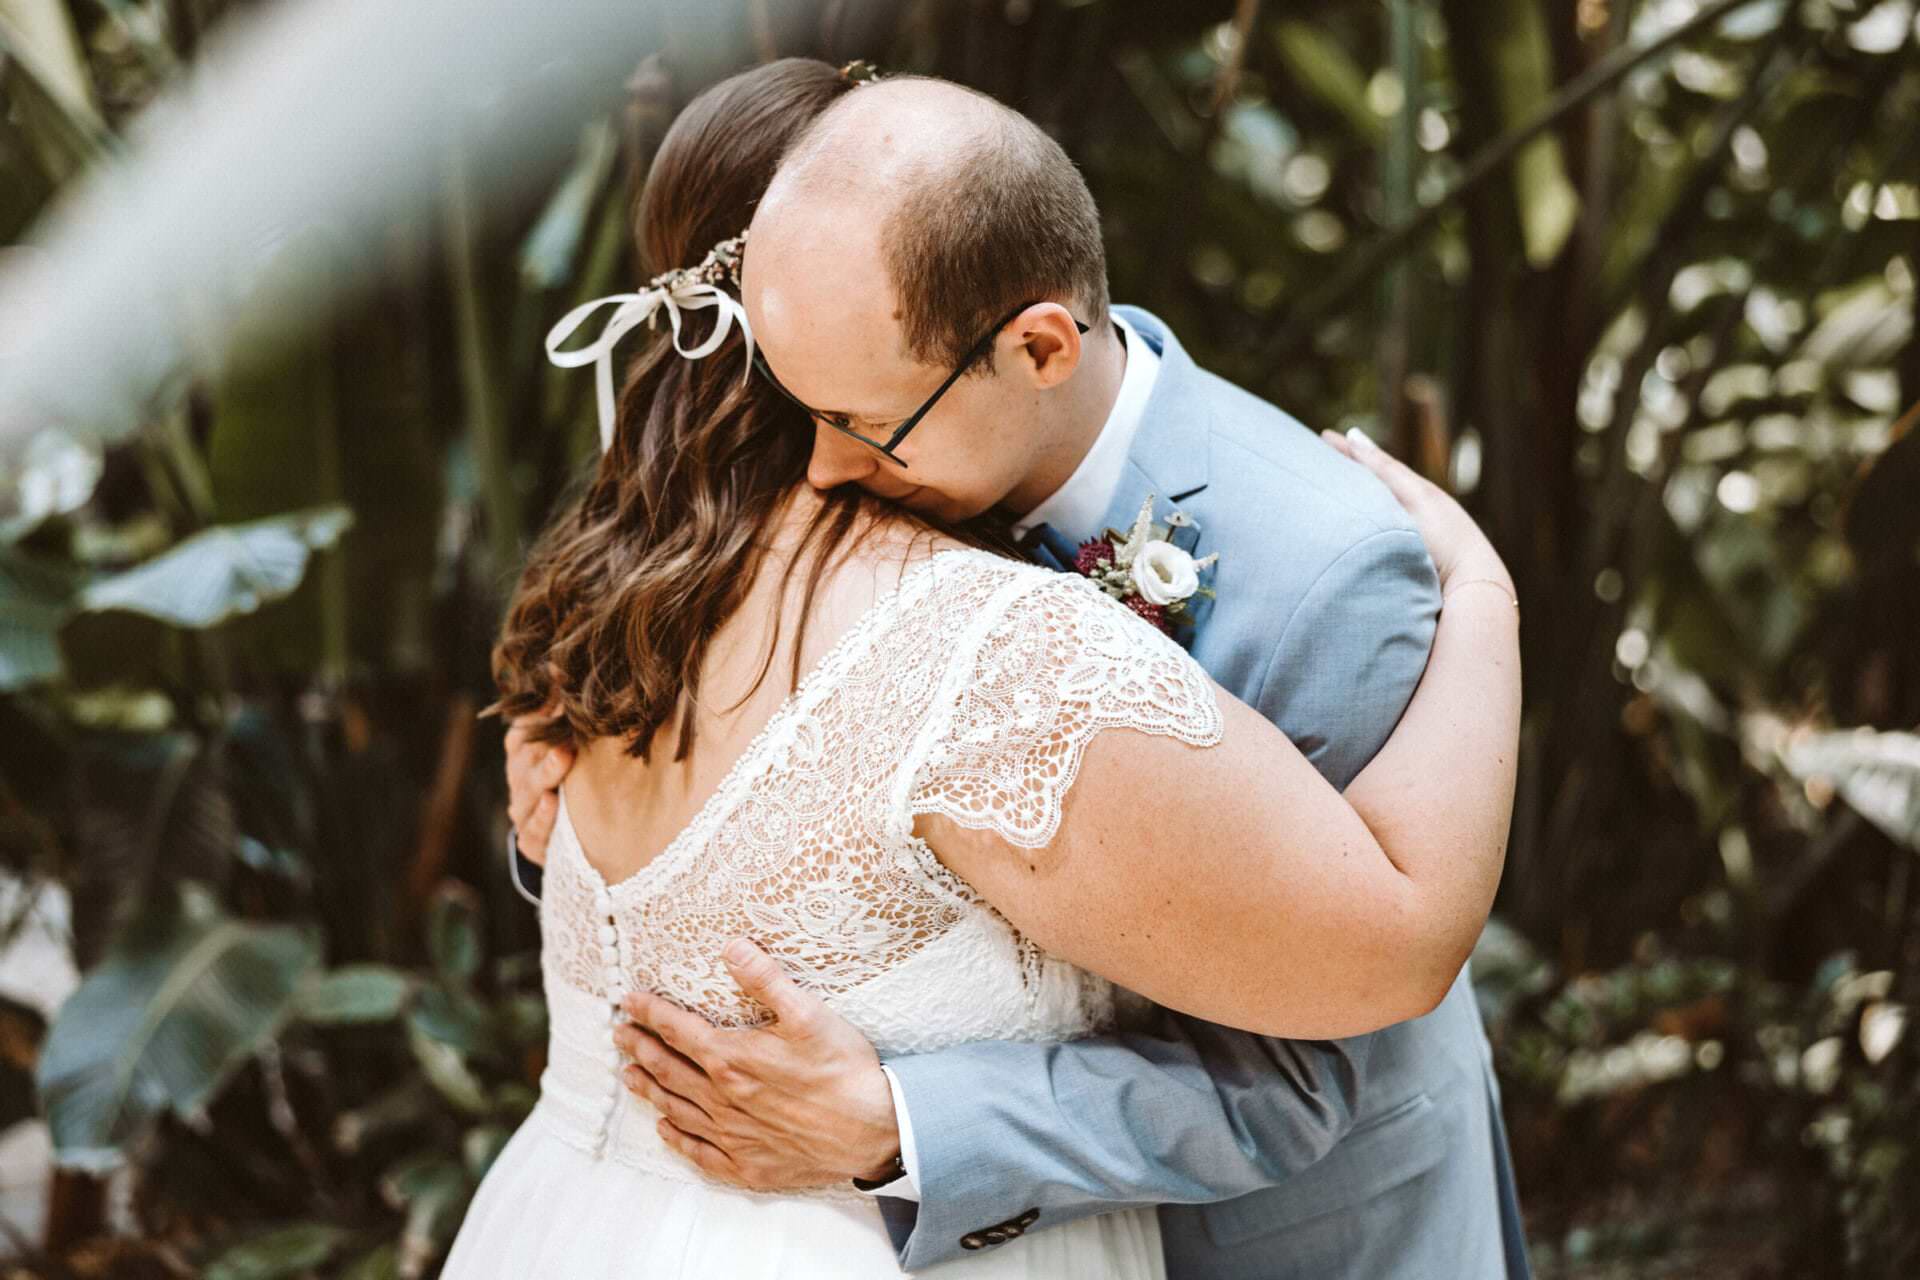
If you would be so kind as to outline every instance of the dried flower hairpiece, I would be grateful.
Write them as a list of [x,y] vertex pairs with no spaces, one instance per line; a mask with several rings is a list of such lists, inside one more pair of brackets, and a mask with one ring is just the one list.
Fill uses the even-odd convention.
[[655,276],[649,282],[650,287],[670,290],[696,284],[718,285],[730,284],[737,290],[740,284],[739,273],[749,232],[744,230],[737,235],[714,245],[699,264],[690,268],[675,268]]
[[[666,314],[674,349],[686,359],[701,359],[718,349],[737,323],[743,338],[747,362],[742,377],[750,375],[755,344],[744,306],[726,287],[738,291],[740,269],[748,233],[744,231],[713,246],[698,266],[673,269],[651,278],[646,288],[636,293],[618,293],[585,301],[564,315],[548,332],[545,344],[549,361],[563,368],[594,364],[596,400],[602,453],[611,450],[617,417],[612,372],[614,348],[623,335],[642,324],[652,329],[661,313]],[[599,308],[612,303],[616,309],[597,340],[585,347],[564,352],[559,347]],[[715,324],[705,339],[692,347],[682,343],[683,312],[713,309]]]

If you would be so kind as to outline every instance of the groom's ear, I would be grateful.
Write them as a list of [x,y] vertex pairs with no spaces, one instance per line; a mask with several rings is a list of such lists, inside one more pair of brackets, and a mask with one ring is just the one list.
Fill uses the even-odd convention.
[[1024,372],[1038,389],[1050,389],[1067,381],[1077,369],[1082,353],[1082,337],[1071,313],[1058,303],[1042,302],[1027,308],[1004,329],[1001,336],[1003,358],[1010,360],[1014,368]]

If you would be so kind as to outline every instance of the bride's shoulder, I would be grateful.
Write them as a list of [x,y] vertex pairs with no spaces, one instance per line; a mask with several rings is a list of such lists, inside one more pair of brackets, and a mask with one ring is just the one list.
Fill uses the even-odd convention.
[[838,610],[859,611],[899,591],[907,580],[933,561],[940,561],[941,571],[930,578],[930,588],[936,590],[983,577],[996,578],[1038,567],[982,548],[932,528],[909,517],[880,514],[844,541],[833,557],[823,577],[822,589],[831,593]]

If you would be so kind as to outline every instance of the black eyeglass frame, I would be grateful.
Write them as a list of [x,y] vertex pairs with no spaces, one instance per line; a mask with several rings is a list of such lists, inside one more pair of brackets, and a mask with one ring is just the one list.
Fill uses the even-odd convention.
[[[920,407],[894,430],[885,445],[872,439],[835,420],[836,416],[813,409],[781,384],[757,348],[753,352],[753,364],[775,389],[804,412],[809,417],[878,451],[903,470],[909,466],[894,451],[948,390],[980,359],[989,351],[998,334],[1024,311],[1040,300],[1022,303],[991,327],[969,350],[958,365]],[[1090,326],[1075,319],[1076,329],[1083,335],[1090,331]]]

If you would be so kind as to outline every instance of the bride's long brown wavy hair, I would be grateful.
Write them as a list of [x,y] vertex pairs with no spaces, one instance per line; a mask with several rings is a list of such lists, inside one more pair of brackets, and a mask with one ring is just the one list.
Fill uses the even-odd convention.
[[[694,743],[693,716],[678,714],[697,703],[705,645],[739,607],[760,567],[772,528],[805,475],[813,439],[812,425],[756,378],[743,379],[746,354],[738,329],[702,361],[679,357],[664,333],[647,338],[620,387],[612,446],[533,543],[490,658],[500,697],[478,714],[512,718],[553,706],[555,714],[529,738],[577,747],[590,738],[619,735],[630,754],[646,760],[658,731],[682,718],[674,759],[683,759]],[[789,57],[737,75],[699,94],[679,115],[657,151],[638,204],[636,240],[645,274],[697,265],[712,246],[743,231],[789,143],[854,84],[828,63]],[[891,509],[851,486],[826,496],[789,566],[812,561],[800,621],[802,632],[830,551],[875,524]],[[688,343],[701,340],[704,313],[691,313]],[[981,531],[955,531],[973,543],[991,541]],[[798,680],[800,643],[795,641],[793,675]],[[770,646],[759,676],[764,680],[774,652]]]

